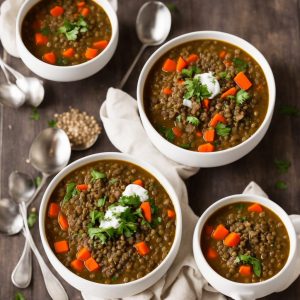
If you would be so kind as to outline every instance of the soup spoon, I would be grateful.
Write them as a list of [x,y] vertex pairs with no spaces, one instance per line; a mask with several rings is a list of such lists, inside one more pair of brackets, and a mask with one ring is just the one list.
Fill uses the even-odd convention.
[[169,34],[171,27],[171,14],[169,10],[166,5],[161,2],[157,1],[149,1],[144,4],[140,9],[137,16],[136,23],[136,29],[139,40],[141,41],[143,45],[135,58],[132,64],[122,79],[118,87],[118,88],[122,89],[140,57],[145,49],[150,46],[157,46],[163,43],[166,39]]

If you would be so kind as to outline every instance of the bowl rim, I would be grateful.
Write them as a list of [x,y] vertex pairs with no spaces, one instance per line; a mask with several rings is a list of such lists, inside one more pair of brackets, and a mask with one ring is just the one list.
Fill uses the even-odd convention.
[[100,52],[97,56],[92,59],[76,65],[64,66],[55,65],[49,64],[38,58],[32,54],[26,46],[23,41],[22,34],[22,26],[24,19],[27,15],[30,9],[38,3],[43,0],[28,0],[24,1],[21,7],[18,12],[16,20],[16,37],[23,49],[27,53],[24,53],[32,58],[34,62],[39,64],[42,63],[46,67],[52,70],[75,70],[83,66],[87,66],[94,63],[96,61],[100,60],[110,49],[113,44],[113,41],[118,38],[118,21],[116,13],[111,5],[108,1],[102,0],[92,0],[104,10],[109,19],[111,25],[112,31],[111,37],[107,46],[104,50]]
[[[258,195],[251,194],[236,194],[225,197],[215,202],[211,205],[203,212],[196,225],[193,238],[193,249],[195,260],[197,261],[194,247],[197,247],[197,254],[201,254],[201,261],[205,263],[205,268],[209,268],[216,278],[215,280],[223,281],[227,284],[234,285],[237,287],[245,288],[246,287],[261,287],[270,283],[278,278],[288,269],[294,258],[296,253],[297,243],[297,239],[295,230],[291,220],[285,210],[275,202],[268,198]],[[204,228],[205,222],[218,210],[230,204],[236,203],[239,202],[245,202],[254,203],[256,202],[263,205],[275,214],[281,221],[284,225],[287,231],[289,238],[290,243],[289,254],[287,259],[282,269],[273,276],[265,280],[260,282],[250,283],[243,283],[230,280],[224,277],[215,271],[208,263],[202,250],[201,243],[201,235]],[[276,212],[269,206],[264,202],[268,202],[280,212],[280,215]],[[292,249],[292,243],[294,246]]]
[[[173,187],[166,177],[158,170],[149,163],[136,158],[131,155],[117,152],[103,152],[101,153],[92,154],[76,160],[67,166],[54,177],[49,184],[42,198],[39,211],[39,228],[40,236],[44,250],[48,259],[57,272],[65,279],[65,276],[61,273],[65,273],[72,282],[80,280],[79,281],[94,288],[104,288],[111,289],[135,286],[151,278],[154,274],[159,272],[172,257],[173,253],[177,254],[181,242],[182,228],[182,213],[179,199]],[[144,276],[128,283],[110,284],[99,283],[81,277],[67,268],[56,256],[50,246],[46,236],[45,225],[47,210],[47,205],[54,190],[61,181],[63,179],[72,172],[84,166],[102,160],[114,160],[128,162],[143,169],[157,179],[166,191],[170,198],[174,207],[176,214],[176,227],[174,239],[171,247],[167,255],[158,266]],[[56,269],[55,265],[59,265],[60,270]]]
[[[241,148],[251,144],[254,139],[261,134],[271,118],[274,110],[275,104],[276,91],[274,75],[268,62],[262,53],[253,45],[244,39],[229,33],[218,31],[206,30],[204,31],[196,31],[183,34],[172,39],[160,47],[149,57],[142,70],[139,76],[137,88],[137,101],[139,112],[143,120],[152,131],[156,138],[167,144],[171,151],[176,151],[180,152],[184,155],[191,155],[194,157],[208,157],[206,156],[214,157],[218,156],[239,150]],[[202,152],[194,151],[182,148],[170,142],[161,136],[149,120],[144,107],[144,96],[143,96],[145,84],[149,74],[157,60],[172,49],[180,45],[197,40],[216,40],[222,42],[238,47],[251,56],[258,64],[261,68],[266,78],[268,89],[268,104],[267,111],[262,122],[257,130],[246,140],[233,147],[218,151],[210,152]],[[247,51],[241,44],[243,44],[249,48]],[[253,54],[249,54],[249,52],[253,52]]]

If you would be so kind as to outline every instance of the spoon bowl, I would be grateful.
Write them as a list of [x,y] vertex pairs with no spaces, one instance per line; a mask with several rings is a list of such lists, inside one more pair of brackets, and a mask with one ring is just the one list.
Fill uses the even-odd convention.
[[0,101],[3,105],[8,106],[14,108],[18,108],[24,104],[25,100],[25,94],[14,84],[10,83],[8,84],[4,84],[0,85]]

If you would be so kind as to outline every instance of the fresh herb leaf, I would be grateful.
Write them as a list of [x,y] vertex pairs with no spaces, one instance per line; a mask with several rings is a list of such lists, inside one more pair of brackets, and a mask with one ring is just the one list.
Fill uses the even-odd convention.
[[178,11],[178,9],[175,3],[173,3],[169,2],[171,3],[166,3],[166,5],[172,14],[173,11],[173,13]]
[[261,264],[260,260],[249,255],[238,255],[235,261],[237,263],[243,263],[252,265],[253,267],[254,274],[258,277],[260,277],[262,271]]
[[185,143],[187,144],[183,144],[179,145],[181,148],[188,149],[192,146],[191,145],[190,143]]
[[176,121],[177,123],[181,123],[182,119],[182,115],[180,113],[178,116],[177,114]]
[[35,106],[33,109],[32,107],[32,112],[30,118],[30,119],[36,121],[40,120],[40,114]]
[[201,72],[201,70],[197,67],[193,65],[194,66],[189,67],[191,68],[186,68],[181,71],[182,76],[186,77],[191,78],[196,74],[202,73]]
[[104,197],[99,199],[97,203],[98,208],[99,207],[103,207],[104,206],[106,202],[106,198],[107,198],[105,195]]
[[69,41],[73,41],[77,40],[78,36],[79,33],[83,33],[87,32],[88,28],[86,21],[81,17],[75,22],[71,22],[67,20],[64,21],[64,25],[60,27],[59,26],[58,32],[64,34]]
[[31,211],[29,214],[28,218],[27,219],[28,226],[31,230],[33,228],[37,220],[37,212],[35,211]]
[[68,60],[67,59],[62,57],[58,57],[57,60],[57,65],[63,66],[68,65]]
[[89,228],[88,231],[89,237],[92,239],[96,238],[95,237],[99,239],[103,245],[104,243],[105,245],[107,238],[107,237],[102,231],[102,229],[98,228]]
[[236,203],[235,208],[238,210],[243,210],[245,208],[245,204],[241,203],[237,204]]
[[112,178],[109,180],[109,184],[112,185],[116,184],[119,180],[116,178]]
[[243,60],[239,58],[233,58],[233,62],[234,66],[239,72],[244,71],[246,70],[248,66],[247,62],[246,62]]
[[139,196],[135,195],[131,196],[121,196],[118,202],[122,205],[124,206],[128,206],[139,207],[141,203],[140,198]]
[[37,189],[38,186],[39,187],[42,181],[42,178],[39,176],[38,176],[34,179],[34,183]]
[[76,183],[72,182],[71,182],[67,184],[66,189],[66,193],[63,199],[63,204],[64,204],[70,200],[74,195],[75,192],[73,191],[76,191]]
[[46,36],[49,35],[50,31],[51,32],[49,27],[45,27],[43,28],[42,28],[40,32],[44,35]]
[[101,219],[102,221],[104,217],[104,213],[99,211],[94,210],[90,212],[91,224],[94,225],[95,225],[96,221],[99,221],[100,224]]
[[52,119],[48,121],[48,126],[52,128],[55,128],[57,124],[57,121],[53,119]]
[[287,160],[283,160],[275,159],[274,162],[276,167],[278,171],[278,172],[282,173],[286,173],[290,167],[291,166],[291,162]]
[[279,110],[280,114],[283,115],[294,117],[299,117],[300,115],[300,109],[295,106],[289,105],[282,105]]
[[14,299],[17,300],[26,300],[25,296],[20,292],[17,292],[15,295]]
[[221,79],[223,79],[227,80],[227,81],[231,79],[231,77],[229,73],[225,71],[224,71],[222,72],[221,72],[218,74]]
[[229,135],[231,131],[231,128],[220,122],[216,125],[215,129],[216,127],[216,132],[219,136],[223,136],[224,137]]
[[117,280],[118,280],[119,277],[117,276],[113,276],[111,279],[113,282]]
[[241,217],[239,220],[240,222],[244,222],[247,221],[247,217],[243,216],[245,217]]
[[91,174],[93,181],[100,179],[102,179],[106,178],[106,174],[102,172],[96,171],[94,168],[91,172]]
[[172,142],[173,140],[174,142],[175,136],[175,135],[172,130],[171,128],[167,128],[165,132],[165,136],[167,139],[168,140]]
[[276,182],[275,185],[276,188],[282,190],[286,190],[288,188],[287,183],[281,180],[280,180]]
[[200,123],[199,119],[193,116],[188,116],[186,120],[191,124],[195,126],[198,126]]
[[201,102],[199,101],[203,99],[211,96],[211,94],[208,90],[208,89],[207,85],[202,85],[199,79],[197,78],[192,78],[194,79],[189,79],[185,80],[186,92],[184,96],[185,99],[189,99],[193,97],[195,97],[197,102]]
[[227,99],[231,100],[235,100],[237,98],[235,96],[231,95],[230,95],[226,97]]
[[249,93],[242,89],[241,90],[240,89],[236,95],[236,101],[238,105],[242,105],[245,101],[249,99],[250,97]]

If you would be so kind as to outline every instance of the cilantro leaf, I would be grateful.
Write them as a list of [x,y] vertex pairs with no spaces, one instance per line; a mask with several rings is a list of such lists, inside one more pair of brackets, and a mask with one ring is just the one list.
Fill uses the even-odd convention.
[[277,169],[280,173],[286,173],[291,165],[291,162],[290,161],[284,160],[275,159],[274,162]]
[[202,73],[201,72],[201,70],[197,67],[193,65],[192,67],[191,65],[191,67],[187,69],[188,68],[184,68],[181,72],[182,76],[191,78],[196,74]]
[[197,78],[192,78],[194,79],[189,79],[185,80],[186,92],[184,96],[185,99],[191,99],[189,98],[195,97],[197,102],[201,102],[199,101],[203,99],[211,96],[211,94],[208,90],[207,85],[202,85],[199,79]]
[[107,237],[102,231],[102,229],[98,228],[89,228],[88,231],[89,237],[92,239],[96,238],[95,237],[99,239],[100,240],[102,244],[106,244],[105,243],[107,239]]
[[139,207],[141,203],[140,198],[139,196],[135,195],[131,196],[124,196],[120,197],[119,201],[118,201],[120,204],[124,206],[128,206]]
[[48,33],[52,33],[51,32],[49,27],[45,27],[41,29],[40,32],[44,35],[46,36],[50,34]]
[[52,128],[55,128],[57,124],[57,121],[53,119],[52,119],[48,121],[48,126]]
[[238,255],[235,261],[237,263],[243,263],[252,265],[253,267],[254,274],[258,277],[262,276],[261,275],[262,270],[261,265],[261,261],[256,258],[249,255]]
[[59,26],[58,32],[64,34],[69,41],[73,41],[77,40],[78,36],[79,33],[83,33],[87,32],[88,28],[86,21],[81,17],[75,22],[71,22],[67,20],[64,21],[64,25],[60,27]]
[[20,292],[17,292],[15,295],[14,299],[17,300],[26,300],[25,296]]
[[40,113],[39,113],[37,108],[35,106],[32,110],[32,112],[30,118],[32,120],[36,121],[40,120]]
[[63,199],[63,204],[64,204],[70,200],[74,195],[75,197],[74,191],[76,191],[76,183],[72,182],[71,182],[67,184],[66,189],[66,193]]
[[174,134],[172,129],[171,128],[167,128],[163,126],[158,129],[162,136],[163,135],[168,141],[173,142],[175,138],[175,134]]
[[191,145],[190,143],[185,143],[187,144],[183,144],[179,145],[181,148],[188,149],[192,146]]
[[181,123],[182,119],[182,117],[180,113],[178,116],[177,114],[176,121],[176,122]]
[[112,185],[116,184],[119,180],[115,178],[112,178],[109,180],[109,184]]
[[281,180],[280,180],[275,183],[275,187],[280,190],[286,190],[288,188],[287,183]]
[[104,197],[99,199],[97,203],[98,208],[99,207],[103,207],[104,206],[106,202],[106,198],[107,198],[105,195]]
[[241,90],[240,89],[236,95],[236,101],[238,105],[242,105],[245,101],[249,99],[250,97],[249,93],[242,89]]
[[39,187],[42,181],[42,178],[39,176],[38,176],[34,179],[34,183],[37,189],[38,186]]
[[27,219],[28,226],[31,230],[33,228],[37,220],[37,212],[35,211],[31,211],[29,214],[28,218]]
[[99,211],[94,210],[90,212],[90,216],[92,225],[95,225],[96,221],[99,221],[100,224],[100,222],[104,217],[104,213]]
[[186,120],[188,121],[186,122],[188,122],[195,126],[198,126],[200,123],[199,119],[193,116],[188,116]]
[[246,62],[243,60],[239,58],[233,58],[233,62],[234,66],[239,72],[244,71],[246,70],[248,66],[247,62]]
[[173,3],[169,2],[171,3],[166,3],[166,5],[172,14],[173,13],[178,11],[178,9],[175,3]]
[[279,111],[281,115],[284,115],[294,117],[299,117],[300,115],[300,109],[295,106],[289,105],[283,105],[281,106]]
[[100,179],[102,179],[106,178],[106,174],[102,172],[96,171],[94,168],[91,172],[91,174],[93,181]]
[[226,125],[220,122],[216,125],[215,129],[216,127],[216,133],[220,136],[228,136],[230,134],[231,130],[231,128],[226,126]]
[[218,74],[221,79],[223,79],[227,80],[227,81],[231,79],[230,73],[229,75],[228,72],[224,71],[222,72],[221,72]]

